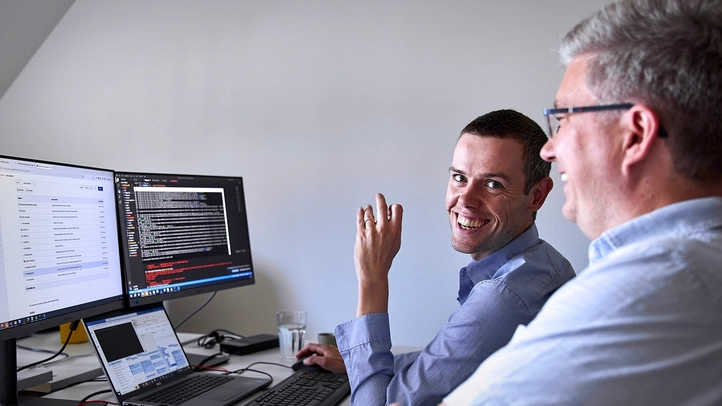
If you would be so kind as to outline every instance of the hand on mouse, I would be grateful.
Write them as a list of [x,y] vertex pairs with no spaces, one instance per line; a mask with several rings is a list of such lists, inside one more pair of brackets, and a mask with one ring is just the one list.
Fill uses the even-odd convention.
[[316,364],[331,372],[340,373],[346,373],[345,365],[338,349],[334,346],[326,344],[308,344],[296,354],[296,358],[308,357],[303,362],[308,365]]

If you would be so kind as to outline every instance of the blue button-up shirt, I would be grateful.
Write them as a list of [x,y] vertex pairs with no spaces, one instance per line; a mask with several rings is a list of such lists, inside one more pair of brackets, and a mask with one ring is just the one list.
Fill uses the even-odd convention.
[[624,405],[722,405],[722,198],[714,197],[692,200],[667,206],[608,230],[592,243],[589,250],[590,264],[579,276],[556,292],[535,319],[526,328],[520,327],[508,345],[489,357],[468,380],[443,401],[449,405]]
[[338,326],[335,331],[338,347],[344,359],[351,383],[353,404],[365,406],[399,402],[403,405],[436,405],[447,394],[466,379],[486,357],[507,343],[518,325],[529,323],[552,293],[575,275],[570,263],[551,246],[539,238],[536,226],[532,226],[506,246],[479,261],[474,261],[460,271],[459,305],[431,343],[420,352],[394,356],[390,351],[391,343],[388,313],[364,315]]

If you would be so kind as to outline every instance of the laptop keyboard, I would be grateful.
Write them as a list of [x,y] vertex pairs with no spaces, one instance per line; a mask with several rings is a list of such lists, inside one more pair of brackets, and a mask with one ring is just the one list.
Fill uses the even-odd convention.
[[195,374],[190,376],[186,379],[163,388],[156,392],[149,393],[138,400],[145,402],[166,404],[169,405],[176,405],[221,385],[233,379],[227,376],[206,374]]
[[334,406],[347,396],[351,392],[347,374],[340,374],[324,372],[312,372],[298,371],[252,401],[246,405],[249,406]]

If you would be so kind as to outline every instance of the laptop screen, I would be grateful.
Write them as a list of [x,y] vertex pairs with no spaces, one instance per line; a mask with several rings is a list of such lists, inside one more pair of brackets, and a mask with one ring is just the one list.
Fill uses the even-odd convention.
[[133,312],[119,315],[115,314],[84,320],[85,326],[112,387],[118,396],[123,396],[138,390],[156,386],[162,382],[179,374],[191,373],[192,369],[161,303],[150,308],[140,308]]

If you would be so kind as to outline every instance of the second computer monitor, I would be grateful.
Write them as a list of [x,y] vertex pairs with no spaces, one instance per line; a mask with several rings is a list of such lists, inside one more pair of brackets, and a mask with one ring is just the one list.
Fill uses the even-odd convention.
[[130,306],[134,306],[252,284],[255,280],[252,260],[242,178],[232,177],[122,172],[116,172],[115,177],[117,210],[120,221],[122,255],[126,270],[125,287]]

